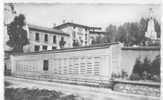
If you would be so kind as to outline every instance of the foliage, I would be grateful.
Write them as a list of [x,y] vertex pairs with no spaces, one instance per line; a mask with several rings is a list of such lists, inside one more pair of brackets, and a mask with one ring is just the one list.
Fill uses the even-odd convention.
[[27,32],[24,28],[25,24],[25,16],[21,14],[20,15],[15,17],[13,21],[14,22],[10,22],[12,23],[8,24],[7,28],[8,30],[9,40],[7,41],[7,45],[8,45],[14,49],[11,49],[15,52],[23,52],[23,46],[28,44],[29,42],[27,38]]
[[76,96],[72,95],[67,95],[69,96],[66,96],[60,99],[63,100],[76,100]]
[[[150,19],[146,18],[141,18],[140,21],[136,22],[127,22],[122,25],[118,26],[113,25],[111,24],[107,26],[109,27],[106,27],[106,34],[104,38],[99,38],[98,36],[98,39],[94,40],[97,41],[93,43],[100,44],[98,43],[114,42],[119,42],[124,43],[125,46],[141,45],[145,45],[145,41],[148,39],[145,37],[145,32],[147,31],[148,21]],[[160,30],[160,25],[156,19],[154,19],[155,27],[155,29],[157,33],[158,38],[160,38],[161,28]],[[103,40],[101,41],[100,41],[101,40]]]
[[116,34],[116,30],[117,32],[116,26],[115,26],[111,24],[106,28],[107,35],[106,33],[106,42],[110,42],[108,43],[112,42],[115,42]]
[[135,73],[134,73],[130,76],[130,80],[140,80],[140,78],[141,78],[139,74]]
[[131,80],[135,79],[136,80],[147,80],[160,81],[160,55],[159,55],[152,61],[147,58],[147,57],[143,59],[145,60],[141,61],[140,58],[137,59],[135,64],[134,67],[132,75],[130,77]]
[[160,25],[156,19],[154,19],[155,29],[155,30],[157,33],[157,37],[160,38],[161,30],[161,29]]
[[124,79],[128,78],[128,76],[127,71],[126,73],[123,69],[121,72],[121,73],[118,74],[114,73],[112,75],[112,79],[121,79],[119,78]]
[[41,89],[43,90],[37,89],[33,89],[31,90],[30,88],[30,90],[26,88],[5,88],[5,100],[77,100],[77,97],[73,95],[69,95],[63,96],[63,94],[59,92],[57,92],[53,90],[49,91],[51,90]]
[[12,85],[13,84],[7,81],[5,81],[5,85],[4,83],[5,87]]

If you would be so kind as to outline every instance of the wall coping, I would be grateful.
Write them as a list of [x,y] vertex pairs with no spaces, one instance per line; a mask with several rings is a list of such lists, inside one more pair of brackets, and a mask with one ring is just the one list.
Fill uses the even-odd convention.
[[122,47],[121,50],[160,50],[161,47],[159,46],[142,46],[138,47]]
[[108,48],[112,45],[115,45],[120,43],[115,43],[117,42],[113,43],[109,43],[94,45],[81,47],[69,48],[58,49],[57,51],[57,49],[55,50],[42,51],[36,52],[20,53],[14,53],[10,55],[14,56],[18,56],[27,55],[31,55],[32,54],[33,55],[42,54],[57,53],[67,52],[78,51],[90,50],[101,49]]
[[125,80],[119,79],[115,79],[114,78],[113,83],[117,83],[128,84],[138,85],[149,86],[160,87],[161,83],[159,82],[149,82],[135,81]]

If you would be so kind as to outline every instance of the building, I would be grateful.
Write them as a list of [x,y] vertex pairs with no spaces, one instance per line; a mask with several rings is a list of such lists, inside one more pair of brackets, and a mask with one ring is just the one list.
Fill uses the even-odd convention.
[[94,34],[90,35],[90,31],[92,31],[91,33],[95,31],[99,31],[102,29],[99,27],[92,27],[84,25],[74,23],[70,22],[65,22],[67,23],[64,23],[60,25],[54,27],[54,29],[62,30],[64,32],[69,34],[70,35],[69,40],[69,47],[82,46],[86,46],[90,45],[92,40],[91,40],[90,36],[91,36]]
[[[69,35],[60,30],[44,27],[39,26],[30,24],[27,25],[28,29],[27,27],[28,33],[29,45],[25,46],[24,49],[25,52],[36,52],[40,51],[51,50],[63,48],[67,46],[67,42],[69,37]],[[62,47],[61,48],[60,42],[63,41],[64,43]]]
[[105,37],[107,33],[103,31],[89,31],[89,35],[90,41],[91,44],[95,44],[93,42],[97,40],[98,37],[103,38]]

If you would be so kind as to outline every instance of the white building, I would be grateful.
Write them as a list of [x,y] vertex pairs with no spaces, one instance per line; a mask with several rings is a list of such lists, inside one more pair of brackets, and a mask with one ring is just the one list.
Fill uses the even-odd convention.
[[93,44],[93,40],[97,40],[98,36],[99,37],[103,38],[107,33],[108,32],[100,31],[89,31],[89,33],[90,43]]
[[70,22],[66,22],[68,23],[64,23],[60,25],[54,27],[54,29],[58,29],[64,31],[64,32],[69,34],[70,35],[69,40],[69,47],[74,47],[75,43],[76,44],[79,46],[86,46],[90,45],[92,40],[91,41],[90,35],[90,31],[98,31],[102,29],[99,27],[92,27],[84,25],[74,23]]
[[64,42],[65,41],[64,49],[66,46],[67,48],[67,43],[69,36],[69,35],[60,30],[44,27],[39,26],[35,25],[28,24],[27,26],[28,28],[28,33],[29,45],[25,46],[24,49],[25,52],[34,52],[50,50],[59,49],[61,48],[60,45],[61,38]]

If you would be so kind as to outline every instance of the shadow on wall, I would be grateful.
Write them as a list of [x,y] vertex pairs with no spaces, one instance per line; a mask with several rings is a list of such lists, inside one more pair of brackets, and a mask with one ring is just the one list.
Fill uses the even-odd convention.
[[131,75],[127,75],[129,74],[123,70],[122,69],[121,73],[117,74],[113,73],[112,75],[112,79],[120,79],[135,80],[150,81],[160,82],[160,55],[158,55],[154,58],[156,59],[151,60],[147,57],[145,57],[142,61],[140,57],[137,58],[135,62],[135,65],[133,66],[133,70]]

